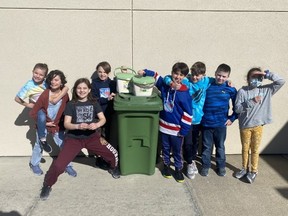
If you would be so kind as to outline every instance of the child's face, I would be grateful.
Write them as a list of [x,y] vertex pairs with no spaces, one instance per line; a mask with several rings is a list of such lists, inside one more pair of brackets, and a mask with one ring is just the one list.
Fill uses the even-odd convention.
[[175,72],[172,72],[172,78],[173,82],[178,83],[176,84],[180,84],[184,78],[186,76],[184,75],[179,71]]
[[229,74],[228,72],[220,71],[221,72],[216,72],[215,75],[215,79],[217,84],[221,84],[225,83],[228,79],[229,78]]
[[259,79],[257,80],[262,81],[263,79],[263,75],[264,77],[263,72],[255,71],[254,71],[250,74],[249,81],[251,81],[253,79]]
[[59,75],[56,75],[51,81],[50,87],[52,90],[56,90],[60,89],[62,84],[61,79]]
[[79,101],[80,100],[86,99],[91,90],[92,89],[89,89],[87,85],[85,83],[80,83],[77,87],[76,89],[76,93],[78,97]]
[[191,80],[193,83],[197,83],[198,82],[203,78],[204,74],[198,74],[198,75],[191,73]]
[[35,68],[32,72],[32,78],[34,81],[35,82],[39,84],[40,84],[44,81],[46,73],[46,71],[40,68]]
[[97,73],[100,80],[105,81],[108,77],[108,75],[102,67],[100,66],[99,68],[98,66]]

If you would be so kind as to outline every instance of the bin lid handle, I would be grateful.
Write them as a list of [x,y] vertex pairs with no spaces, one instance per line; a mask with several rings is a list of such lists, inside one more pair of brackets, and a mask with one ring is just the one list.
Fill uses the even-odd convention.
[[133,69],[126,66],[122,66],[115,68],[114,72],[114,76],[116,76],[116,72],[127,73],[137,74],[135,73],[137,72]]

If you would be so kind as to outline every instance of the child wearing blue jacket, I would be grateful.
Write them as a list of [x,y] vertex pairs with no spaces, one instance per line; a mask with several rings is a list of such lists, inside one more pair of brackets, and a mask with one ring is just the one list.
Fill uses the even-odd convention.
[[170,167],[170,150],[172,150],[174,159],[175,171],[175,176],[176,181],[180,183],[184,182],[184,177],[182,171],[183,166],[182,155],[182,149],[183,139],[188,133],[191,126],[192,118],[192,99],[189,93],[188,87],[182,83],[183,78],[188,74],[189,68],[186,64],[182,62],[178,62],[173,65],[171,75],[172,79],[174,83],[181,86],[176,91],[176,89],[166,85],[162,77],[158,75],[158,73],[146,69],[138,72],[139,75],[148,76],[153,76],[156,81],[155,85],[161,93],[161,96],[164,108],[160,113],[160,122],[159,124],[160,138],[162,146],[162,153],[164,165],[164,169],[162,171],[162,175],[166,178],[172,178]]

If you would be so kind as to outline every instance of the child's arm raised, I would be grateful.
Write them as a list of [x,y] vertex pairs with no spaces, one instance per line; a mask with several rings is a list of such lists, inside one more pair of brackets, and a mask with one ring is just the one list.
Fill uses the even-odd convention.
[[63,89],[62,89],[60,94],[56,97],[50,100],[50,101],[52,104],[56,104],[68,93],[69,89],[67,86],[64,86]]

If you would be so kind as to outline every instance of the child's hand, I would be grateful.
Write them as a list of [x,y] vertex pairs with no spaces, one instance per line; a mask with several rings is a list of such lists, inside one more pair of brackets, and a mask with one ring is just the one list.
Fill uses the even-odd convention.
[[95,130],[100,127],[99,126],[97,123],[89,123],[91,124],[87,124],[87,129],[90,130]]
[[178,132],[177,136],[183,138],[185,136],[182,135]]
[[262,96],[257,95],[259,96],[254,97],[253,100],[255,103],[261,103],[262,98],[260,97]]
[[138,73],[138,75],[143,76],[145,75],[145,71],[144,70],[140,70],[136,73]]
[[111,93],[108,97],[108,101],[109,101],[113,100],[116,94],[115,93]]
[[173,82],[172,81],[170,85],[171,87],[172,88],[176,90],[179,90],[181,88],[181,84]]
[[104,137],[100,137],[100,141],[101,145],[107,145],[108,143],[108,142]]
[[234,86],[231,80],[227,80],[227,85],[230,87],[234,87]]
[[79,131],[80,130],[84,130],[88,129],[89,125],[86,123],[80,123],[78,126]]
[[51,122],[46,122],[46,126],[51,127],[56,127],[56,126],[53,121]]
[[233,124],[233,122],[229,119],[228,119],[225,124],[227,126],[229,126]]

